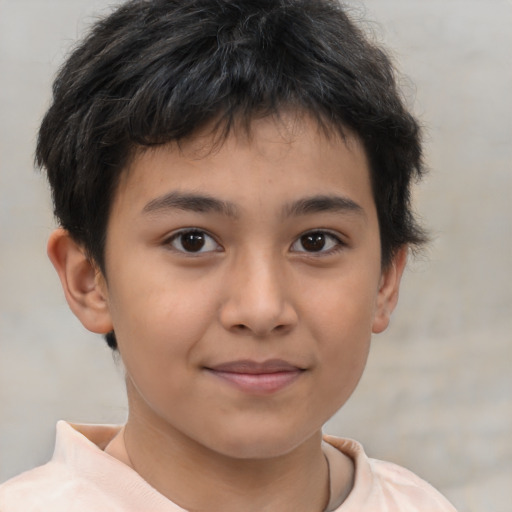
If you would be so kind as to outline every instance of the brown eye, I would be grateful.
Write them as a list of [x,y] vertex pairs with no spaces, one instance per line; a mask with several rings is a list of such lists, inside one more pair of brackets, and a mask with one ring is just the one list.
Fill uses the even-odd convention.
[[201,253],[212,252],[218,250],[219,246],[213,238],[203,231],[197,230],[191,230],[187,231],[182,231],[175,234],[168,242],[173,248],[180,252],[187,253]]
[[346,245],[335,235],[326,231],[311,231],[302,235],[295,241],[291,247],[292,252],[313,253],[318,253],[322,255],[332,254]]
[[300,238],[301,244],[304,250],[308,252],[314,252],[321,251],[325,247],[326,241],[326,237],[324,233],[311,233],[304,235]]
[[205,237],[203,233],[197,232],[192,232],[190,233],[186,233],[180,236],[181,245],[185,251],[190,252],[197,252],[201,250],[205,244]]

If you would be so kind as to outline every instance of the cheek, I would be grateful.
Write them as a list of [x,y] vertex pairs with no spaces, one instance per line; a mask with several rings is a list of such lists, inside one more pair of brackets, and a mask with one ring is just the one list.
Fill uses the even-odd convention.
[[325,339],[325,343],[332,346],[332,340],[339,339],[341,343],[353,343],[357,345],[356,340],[370,338],[376,305],[378,286],[378,278],[376,273],[368,272],[353,270],[343,275],[333,275],[330,280],[325,280],[321,286],[309,287],[309,290],[302,290],[302,296],[306,298],[302,307],[304,316],[308,318],[317,339]]
[[203,296],[202,302],[177,298],[168,294],[159,294],[157,289],[147,299],[138,301],[138,307],[131,310],[131,316],[126,308],[123,313],[130,317],[119,323],[119,328],[116,332],[120,353],[127,375],[136,387],[138,395],[162,418],[180,403],[185,402],[194,395],[194,387],[190,385],[190,376],[197,370],[200,341],[207,327],[204,315],[199,314],[199,310],[206,311],[209,305]]
[[321,392],[323,403],[327,409],[322,413],[318,411],[319,416],[326,421],[342,407],[353,393],[364,371],[369,353],[371,337],[371,332],[369,319],[370,315],[352,314],[346,308],[343,312],[337,311],[332,311],[332,315],[324,320],[329,323],[330,327],[324,331],[324,336],[318,344],[319,356],[319,367],[321,374],[318,388]]
[[363,372],[369,351],[376,297],[377,279],[368,279],[362,274],[353,273],[345,278],[332,279],[328,287],[324,287],[321,293],[309,294],[309,328],[313,337],[317,340],[318,362],[322,370],[322,387],[328,402],[334,404],[332,414],[347,400],[357,384]]
[[359,379],[364,369],[370,345],[373,313],[373,302],[370,300],[358,305],[351,301],[341,301],[337,303],[338,308],[330,307],[324,309],[324,313],[321,318],[324,326],[319,337],[318,349],[320,353],[320,360],[324,366],[326,379],[335,384],[337,388],[347,387],[351,392]]
[[113,323],[121,354],[127,370],[134,375],[145,375],[149,377],[154,373],[170,374],[169,367],[173,368],[173,374],[186,370],[187,366],[193,363],[196,346],[204,335],[216,313],[215,295],[206,292],[209,288],[203,281],[183,282],[178,279],[154,279],[148,275],[146,280],[142,274],[136,281],[130,280],[130,286],[118,287],[112,298],[111,310]]

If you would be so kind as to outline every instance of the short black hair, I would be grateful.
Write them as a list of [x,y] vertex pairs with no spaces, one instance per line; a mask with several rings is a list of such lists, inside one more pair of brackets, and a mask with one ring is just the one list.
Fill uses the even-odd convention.
[[[395,251],[405,245],[418,246],[427,239],[412,213],[410,198],[410,183],[424,173],[419,125],[406,106],[398,87],[394,68],[388,55],[353,22],[339,2],[331,0],[132,0],[121,5],[112,14],[96,23],[88,34],[69,56],[54,82],[52,103],[42,122],[37,143],[36,163],[46,169],[52,192],[55,214],[59,222],[85,250],[103,272],[107,221],[120,174],[138,149],[185,139],[213,121],[225,137],[237,126],[249,126],[251,119],[293,110],[313,116],[321,126],[340,133],[349,130],[362,141],[369,161],[372,185],[379,223],[383,266],[389,264]],[[110,346],[116,347],[114,336],[106,336]]]

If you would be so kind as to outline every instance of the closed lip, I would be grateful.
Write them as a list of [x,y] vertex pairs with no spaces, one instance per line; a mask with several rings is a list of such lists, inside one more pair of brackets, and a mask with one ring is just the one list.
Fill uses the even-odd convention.
[[206,371],[232,387],[244,393],[252,395],[269,395],[277,392],[289,386],[299,378],[303,373],[305,369],[280,359],[273,359],[262,362],[258,362],[250,360],[240,360],[223,363],[210,367],[205,367]]
[[271,359],[261,362],[250,360],[240,360],[223,363],[205,368],[216,372],[235,373],[256,375],[261,374],[268,374],[286,372],[293,372],[302,371],[305,369],[281,359]]

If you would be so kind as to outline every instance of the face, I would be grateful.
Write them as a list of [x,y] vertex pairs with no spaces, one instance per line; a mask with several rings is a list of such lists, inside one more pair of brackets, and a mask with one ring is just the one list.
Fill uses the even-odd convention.
[[372,332],[385,328],[398,283],[393,268],[382,273],[378,223],[365,153],[356,138],[325,137],[314,122],[306,118],[296,122],[254,121],[251,137],[231,135],[221,146],[212,150],[207,135],[179,145],[160,147],[139,153],[119,183],[107,231],[105,298],[127,375],[130,404],[148,424],[232,457],[267,457],[290,451],[315,433],[345,402],[355,388],[365,365]]

